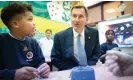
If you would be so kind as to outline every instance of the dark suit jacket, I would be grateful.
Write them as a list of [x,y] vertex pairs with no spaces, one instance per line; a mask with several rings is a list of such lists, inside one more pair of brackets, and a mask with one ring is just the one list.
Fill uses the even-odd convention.
[[[54,44],[52,49],[51,58],[53,65],[56,66],[59,70],[63,70],[70,69],[76,66],[78,66],[78,64],[77,60],[74,56],[74,51],[73,46],[74,48],[73,32],[73,28],[71,27],[63,31],[56,33],[54,39]],[[97,61],[100,56],[100,49],[99,40],[98,31],[96,29],[90,28],[86,26],[85,27],[85,50],[86,52],[88,65],[95,65]]]

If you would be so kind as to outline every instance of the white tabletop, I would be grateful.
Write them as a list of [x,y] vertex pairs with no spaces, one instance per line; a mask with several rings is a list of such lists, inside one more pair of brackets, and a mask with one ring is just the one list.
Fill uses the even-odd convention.
[[[108,71],[107,67],[104,67],[106,66],[99,64],[101,65],[96,65],[91,67],[94,68],[95,72],[95,74],[96,80],[133,80],[133,76],[123,77],[119,77],[112,75],[112,73]],[[63,71],[59,71],[51,72],[49,76],[49,78],[39,79],[35,79],[38,80],[71,80],[70,77],[71,70],[65,70]]]

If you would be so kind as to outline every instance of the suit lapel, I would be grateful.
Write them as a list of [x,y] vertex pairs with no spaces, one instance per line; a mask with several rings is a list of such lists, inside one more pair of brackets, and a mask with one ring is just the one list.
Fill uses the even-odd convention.
[[67,30],[66,37],[67,35],[65,42],[66,40],[65,45],[66,43],[65,47],[67,47],[64,49],[68,49],[69,47],[69,53],[67,55],[73,56],[74,51],[73,50],[74,45],[73,42],[74,42],[73,39],[73,32],[72,28],[71,28]]
[[89,54],[87,54],[91,51],[92,45],[92,41],[91,37],[92,39],[92,34],[90,30],[86,27],[85,28],[85,47],[86,55],[89,56]]
[[67,37],[68,43],[68,45],[74,46],[73,41],[74,43],[73,36],[73,31],[71,27],[67,32],[68,33]]
[[78,64],[78,62],[74,55],[74,42],[73,35],[74,37],[73,32],[73,28],[70,28],[68,31],[68,35],[67,39],[69,43],[68,45],[72,46],[72,48],[70,52],[71,53],[67,53],[72,56],[73,61],[77,64]]

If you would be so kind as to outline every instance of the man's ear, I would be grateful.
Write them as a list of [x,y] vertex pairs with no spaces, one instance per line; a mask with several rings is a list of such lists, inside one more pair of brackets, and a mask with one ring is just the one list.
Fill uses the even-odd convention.
[[18,21],[14,20],[11,22],[12,27],[17,28],[19,28]]
[[88,22],[88,17],[86,17],[86,25]]

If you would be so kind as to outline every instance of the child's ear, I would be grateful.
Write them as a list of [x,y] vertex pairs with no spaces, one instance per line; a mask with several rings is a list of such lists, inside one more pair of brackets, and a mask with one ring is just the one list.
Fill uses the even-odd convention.
[[18,21],[14,20],[11,22],[11,25],[15,28],[19,28],[18,23]]

